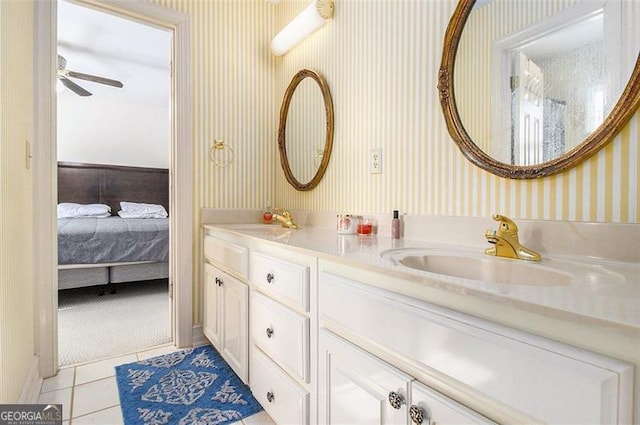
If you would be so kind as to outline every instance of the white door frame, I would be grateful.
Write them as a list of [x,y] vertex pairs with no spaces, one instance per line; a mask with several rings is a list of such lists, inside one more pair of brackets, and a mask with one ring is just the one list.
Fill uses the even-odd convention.
[[[57,64],[57,1],[34,1],[34,116],[35,120],[33,158],[34,174],[34,267],[36,326],[36,354],[39,358],[40,375],[44,378],[56,375],[58,368],[57,332],[57,221],[56,215],[57,193],[57,171],[55,71]],[[171,137],[170,196],[170,279],[174,300],[174,344],[179,347],[192,346],[193,327],[192,310],[193,299],[192,252],[193,235],[192,188],[192,159],[190,85],[190,24],[188,15],[141,0],[71,0],[77,4],[164,29],[172,32]]]

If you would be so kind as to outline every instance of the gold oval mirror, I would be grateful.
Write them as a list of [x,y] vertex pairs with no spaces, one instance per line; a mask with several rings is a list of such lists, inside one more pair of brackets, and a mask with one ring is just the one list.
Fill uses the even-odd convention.
[[460,0],[447,28],[439,77],[440,100],[449,132],[466,158],[479,167],[499,176],[516,179],[539,178],[566,170],[584,161],[613,139],[631,117],[640,103],[640,42],[634,29],[640,19],[640,8],[633,4],[635,0],[585,0],[578,2],[539,0],[524,1],[502,0]]
[[334,123],[333,105],[331,94],[324,78],[318,72],[308,69],[301,69],[292,79],[285,93],[281,108],[278,136],[278,144],[281,162],[287,180],[296,190],[304,191],[312,189],[318,185],[326,170],[331,154],[333,141]]

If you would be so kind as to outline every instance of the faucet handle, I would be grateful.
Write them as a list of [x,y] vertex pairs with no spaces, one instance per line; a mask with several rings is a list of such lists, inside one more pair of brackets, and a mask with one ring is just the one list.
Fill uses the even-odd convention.
[[276,207],[272,210],[281,212],[281,215],[286,218],[290,218],[291,216],[290,212],[284,208]]
[[506,233],[513,234],[517,234],[518,228],[514,221],[504,215],[498,214],[493,214],[492,216],[493,220],[499,222],[499,231]]

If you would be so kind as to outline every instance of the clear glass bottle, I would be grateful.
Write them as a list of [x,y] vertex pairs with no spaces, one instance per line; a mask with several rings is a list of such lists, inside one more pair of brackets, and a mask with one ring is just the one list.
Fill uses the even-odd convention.
[[264,224],[270,224],[272,223],[273,215],[271,207],[268,202],[267,200],[266,205],[262,216]]

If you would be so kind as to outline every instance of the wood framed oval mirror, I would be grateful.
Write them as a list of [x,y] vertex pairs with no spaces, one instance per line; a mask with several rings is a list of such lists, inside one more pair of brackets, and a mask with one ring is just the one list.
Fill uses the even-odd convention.
[[294,188],[300,191],[310,190],[317,186],[323,177],[328,165],[332,151],[334,127],[334,114],[331,93],[325,80],[318,72],[308,69],[302,69],[294,75],[286,90],[281,107],[278,135],[278,142],[281,164],[287,180]]
[[634,0],[585,0],[578,2],[547,0],[516,1],[510,0],[460,0],[446,30],[439,79],[440,101],[449,132],[465,157],[475,165],[501,177],[517,179],[540,178],[570,169],[587,159],[612,140],[633,115],[640,104],[640,41],[633,29],[640,18],[640,8],[633,5]]

